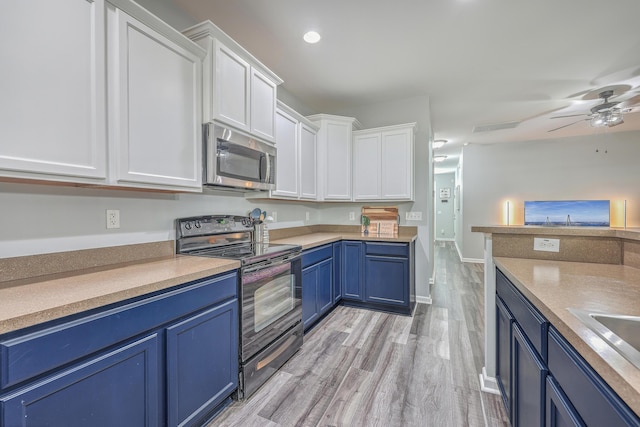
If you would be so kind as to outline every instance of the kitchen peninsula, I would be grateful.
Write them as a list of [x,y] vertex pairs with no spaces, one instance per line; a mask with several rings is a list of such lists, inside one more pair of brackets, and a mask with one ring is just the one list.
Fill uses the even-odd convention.
[[[640,310],[637,303],[640,299],[640,230],[599,228],[514,226],[472,226],[472,231],[485,233],[485,366],[480,377],[484,391],[498,392],[500,388],[500,327],[503,313],[512,313],[501,308],[502,301],[510,297],[502,297],[500,286],[507,282],[515,288],[513,294],[519,294],[515,300],[524,302],[539,328],[537,334],[542,335],[536,354],[541,357],[544,371],[548,356],[550,378],[557,375],[551,364],[555,353],[553,344],[562,337],[589,366],[626,404],[635,414],[630,415],[633,426],[640,411],[640,370],[615,350],[570,312],[568,308],[607,313],[640,316]],[[533,250],[534,238],[559,239],[559,252]],[[547,385],[547,412],[553,406]],[[505,404],[509,407],[508,399],[518,399],[507,391]],[[588,425],[588,419],[571,400]],[[584,396],[580,396],[589,405],[596,405]],[[513,325],[521,320],[514,314]],[[517,407],[517,403],[511,403],[511,408]],[[547,328],[550,336],[547,342]]]

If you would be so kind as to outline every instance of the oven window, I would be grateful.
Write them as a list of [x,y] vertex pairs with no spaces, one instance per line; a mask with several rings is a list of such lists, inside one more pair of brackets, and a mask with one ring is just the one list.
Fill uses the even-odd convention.
[[256,333],[260,331],[291,311],[295,305],[295,277],[290,273],[285,275],[277,276],[254,292],[254,328]]

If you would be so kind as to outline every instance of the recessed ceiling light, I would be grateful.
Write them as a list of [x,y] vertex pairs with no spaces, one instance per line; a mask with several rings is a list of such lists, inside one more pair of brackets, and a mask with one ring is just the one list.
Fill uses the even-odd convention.
[[443,146],[449,141],[445,139],[437,139],[439,140],[434,140],[432,144],[432,148],[435,149],[441,148]]
[[321,37],[320,34],[315,31],[310,31],[306,33],[305,33],[303,37],[304,41],[311,44],[314,44],[320,41]]
[[433,161],[437,163],[442,162],[449,156],[443,155],[433,156]]

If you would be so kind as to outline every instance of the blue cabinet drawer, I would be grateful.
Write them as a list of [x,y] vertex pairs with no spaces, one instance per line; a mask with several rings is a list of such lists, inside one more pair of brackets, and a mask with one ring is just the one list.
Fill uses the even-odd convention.
[[17,384],[140,334],[229,298],[237,297],[237,272],[206,279],[178,289],[73,320],[72,321],[8,339],[0,340],[0,390]]
[[409,257],[409,245],[404,243],[397,243],[375,242],[366,242],[365,247],[366,255],[396,256],[401,257]]
[[539,354],[546,360],[546,343],[548,322],[526,299],[503,274],[500,270],[496,269],[496,292],[504,302],[516,321],[520,326]]
[[309,266],[330,258],[333,256],[333,248],[331,244],[326,245],[316,248],[307,250],[303,252],[302,257],[302,268],[305,268]]
[[640,420],[608,385],[600,377],[560,334],[555,328],[551,327],[549,331],[548,350],[548,365],[550,373],[555,379],[564,393],[570,401],[584,423],[590,426],[640,426]]

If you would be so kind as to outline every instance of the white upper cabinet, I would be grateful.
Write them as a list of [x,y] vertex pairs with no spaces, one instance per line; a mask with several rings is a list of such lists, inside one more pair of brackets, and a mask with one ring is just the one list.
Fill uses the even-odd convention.
[[401,201],[414,199],[414,135],[415,123],[370,129],[354,132],[353,140],[354,148],[354,192],[353,197],[354,201],[373,200],[396,200]]
[[360,128],[360,124],[355,118],[320,114],[306,117],[319,127],[317,138],[317,175],[318,179],[317,200],[351,201],[352,197],[352,130]]
[[0,43],[3,59],[0,83],[0,112],[3,118],[0,128],[0,177],[6,177],[182,191],[201,191],[201,62],[207,52],[131,0],[32,0],[28,2],[4,2],[0,8]]
[[250,78],[251,68],[249,64],[219,41],[215,39],[215,53],[214,94],[212,98],[214,105],[214,117],[206,117],[207,122],[215,118],[221,121],[246,131],[250,130],[249,116],[250,112]]
[[276,110],[276,146],[277,150],[276,163],[276,190],[272,191],[270,195],[275,196],[297,198],[300,194],[299,166],[298,121],[293,117],[280,109]]
[[277,88],[276,84],[265,75],[253,67],[251,73],[251,100],[250,105],[251,133],[269,141],[275,141],[275,117]]
[[109,29],[108,50],[109,74],[110,134],[110,162],[114,184],[129,186],[201,191],[202,174],[201,77],[203,51],[179,33],[171,34],[172,30],[160,24],[151,15],[147,20],[149,26],[120,9],[109,6],[107,10],[107,20]]
[[353,140],[354,165],[353,176],[353,186],[354,200],[367,200],[380,198],[381,179],[380,168],[380,161],[381,133],[369,133],[366,131],[359,131],[364,133],[354,133]]
[[285,104],[278,102],[276,113],[276,146],[277,150],[276,165],[276,189],[270,193],[271,197],[315,200],[317,196],[316,185],[316,138],[317,128],[310,122]]
[[301,187],[300,198],[314,200],[317,198],[317,175],[316,171],[317,165],[317,129],[314,128],[300,121],[299,126],[300,154],[300,179]]
[[275,142],[275,119],[277,86],[283,82],[265,66],[210,21],[206,21],[183,31],[185,35],[197,43],[207,51],[207,57],[204,64],[204,101],[203,118],[204,122],[217,121],[249,133],[257,138],[271,142]]
[[0,10],[0,50],[2,57],[0,77],[0,176],[31,179],[103,183],[107,175],[105,79],[105,26],[103,1],[71,0],[3,1]]

